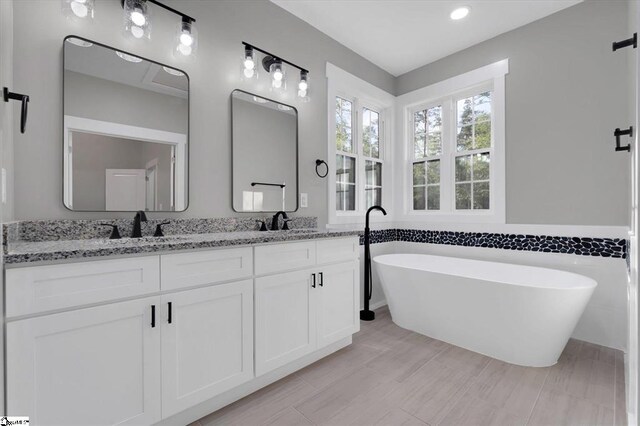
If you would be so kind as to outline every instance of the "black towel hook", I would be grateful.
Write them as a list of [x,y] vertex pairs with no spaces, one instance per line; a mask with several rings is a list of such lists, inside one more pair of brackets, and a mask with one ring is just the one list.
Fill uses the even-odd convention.
[[[320,178],[324,178],[328,175],[329,171],[329,169],[328,164],[324,161],[320,159],[317,159],[316,162],[316,173]],[[318,169],[320,165],[321,165],[324,164],[326,168],[326,172],[322,175],[318,172]]]
[[9,102],[11,100],[16,100],[21,101],[21,114],[20,129],[22,134],[25,134],[27,119],[29,96],[27,95],[12,92],[11,93],[7,87],[3,87],[3,97],[5,102]]

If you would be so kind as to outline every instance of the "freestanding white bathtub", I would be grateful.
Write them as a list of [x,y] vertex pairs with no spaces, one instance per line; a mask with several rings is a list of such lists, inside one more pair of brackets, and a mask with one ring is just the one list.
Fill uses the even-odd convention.
[[549,366],[556,363],[584,310],[597,284],[593,279],[576,274],[552,269],[440,256],[415,254],[393,254],[377,256],[373,260],[380,277],[393,321],[401,327],[513,364],[540,367]]

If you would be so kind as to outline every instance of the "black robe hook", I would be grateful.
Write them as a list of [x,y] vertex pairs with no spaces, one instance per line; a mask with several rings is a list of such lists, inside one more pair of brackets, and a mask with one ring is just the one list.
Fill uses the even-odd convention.
[[3,87],[3,97],[5,102],[9,102],[11,100],[16,100],[21,101],[21,114],[20,129],[22,134],[25,134],[27,119],[29,96],[27,95],[12,92],[11,93],[7,87]]

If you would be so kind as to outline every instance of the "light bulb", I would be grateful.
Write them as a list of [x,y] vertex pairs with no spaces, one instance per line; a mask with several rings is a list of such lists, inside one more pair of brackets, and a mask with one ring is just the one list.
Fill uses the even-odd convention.
[[298,97],[303,98],[305,98],[307,95],[307,91],[302,89],[301,88],[298,92]]
[[278,89],[282,87],[282,80],[280,79],[274,79],[272,83],[272,85],[273,87]]
[[273,74],[273,78],[276,82],[277,81],[281,82],[283,78],[283,74],[281,70],[280,69],[276,69]]
[[133,36],[138,39],[143,37],[144,35],[144,29],[135,25],[131,27],[130,31]]
[[130,13],[131,20],[135,25],[140,26],[140,27],[145,25],[146,23],[146,18],[144,14],[141,9],[137,8],[136,9]]
[[251,78],[254,76],[255,72],[255,70],[253,69],[245,68],[243,72],[245,77],[250,79]]
[[183,31],[181,35],[180,36],[180,43],[186,46],[191,46],[193,43],[193,38],[191,34],[187,31]]
[[298,87],[300,91],[306,91],[308,87],[306,80],[301,80]]
[[76,16],[80,18],[84,18],[87,17],[88,13],[88,8],[86,4],[86,0],[76,0],[71,2],[70,7],[72,11]]
[[192,50],[191,46],[188,46],[183,44],[179,44],[179,45],[177,48],[177,49],[182,55],[187,56],[191,55],[192,51]]
[[244,68],[247,70],[253,70],[255,67],[255,62],[254,62],[252,57],[249,56],[245,59],[244,64]]

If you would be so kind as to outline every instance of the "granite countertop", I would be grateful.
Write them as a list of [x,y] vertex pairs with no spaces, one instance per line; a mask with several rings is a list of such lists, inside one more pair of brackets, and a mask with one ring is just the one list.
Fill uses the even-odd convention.
[[308,229],[296,229],[287,231],[240,231],[174,235],[163,237],[123,238],[118,240],[100,239],[87,239],[44,241],[10,241],[5,249],[4,262],[7,266],[38,262],[46,262],[111,256],[116,256],[184,250],[192,250],[288,241],[358,236],[362,231],[344,231]]

